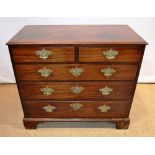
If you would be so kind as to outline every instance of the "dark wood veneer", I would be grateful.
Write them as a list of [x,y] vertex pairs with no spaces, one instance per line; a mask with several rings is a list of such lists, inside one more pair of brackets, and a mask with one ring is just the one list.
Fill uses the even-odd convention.
[[[72,101],[64,102],[59,101],[55,102],[50,101],[44,102],[46,101],[25,101],[24,104],[24,109],[25,117],[34,118],[39,118],[37,117],[44,118],[87,118],[111,118],[109,117],[118,118],[123,118],[123,117],[127,118],[129,114],[129,112],[130,102],[128,101],[90,101],[86,101],[76,102],[82,104],[83,105],[79,110],[75,110],[69,106],[71,105],[69,104],[75,103],[77,103]],[[49,113],[44,111],[43,108],[44,106],[48,106],[46,105],[51,105],[56,107],[56,108],[53,112]],[[110,106],[111,108],[109,111],[104,113],[97,109],[100,105],[101,107],[103,105]]]
[[[49,99],[51,100],[52,99],[57,100],[55,99],[66,100],[93,100],[91,99],[100,100],[128,100],[131,98],[133,90],[135,84],[132,82],[50,82],[30,83],[26,82],[28,83],[21,83],[19,84],[21,89],[20,89],[23,99],[45,99],[45,100]],[[102,95],[100,91],[99,93],[99,89],[102,88],[106,87],[106,86],[113,89],[113,91],[108,95]],[[52,94],[48,96],[43,94],[40,90],[46,87],[52,88],[55,90]],[[83,87],[83,91],[81,93],[77,94],[73,93],[73,92],[71,89],[71,87],[76,86],[78,85],[79,87]]]
[[[135,80],[137,71],[138,65],[111,65],[91,64],[47,64],[34,64],[36,65],[30,64],[16,64],[15,67],[18,73],[17,76],[18,80],[23,81],[47,81],[52,80],[50,81],[56,80],[60,80],[65,79],[66,81],[73,80],[75,81],[80,80],[104,80]],[[45,67],[52,70],[53,72],[47,77],[42,77],[38,72],[38,70],[43,68]],[[85,70],[84,71],[81,75],[77,76],[78,77],[72,75],[72,73],[70,73],[70,69],[77,67]],[[105,69],[108,68],[115,69],[115,74],[114,72],[111,76],[107,77],[102,73],[101,74],[101,69]]]
[[[12,50],[12,55],[15,63],[23,62],[27,63],[25,62],[38,62],[42,63],[51,62],[74,62],[74,47],[47,47],[43,46],[41,47],[23,47],[25,48],[17,47],[13,47]],[[51,56],[49,56],[49,58],[45,60],[40,59],[36,54],[36,51],[44,49],[51,51]]]
[[7,44],[10,45],[23,45],[21,44],[29,45],[36,44],[40,45],[45,44],[79,44],[109,44],[146,44],[148,43],[144,40],[129,27],[130,26],[124,25],[29,25],[27,26],[26,26],[13,37]]
[[[72,26],[74,25],[66,26],[54,25],[52,26],[26,26],[14,37],[8,42],[10,54],[21,101],[24,112],[24,126],[31,129],[36,128],[38,123],[41,123],[51,121],[106,121],[116,123],[116,129],[127,129],[129,125],[129,114],[136,86],[144,52],[145,46],[147,43],[130,28],[126,25],[81,25]],[[53,69],[53,74],[47,78],[39,76],[37,70],[43,67],[47,67]],[[44,60],[40,59],[36,54],[36,51],[42,49],[50,50],[52,54],[48,59]],[[103,51],[110,49],[117,50],[119,53],[115,59],[109,60],[104,57]],[[106,77],[101,74],[100,70],[107,67],[113,68],[117,71],[112,76]],[[76,66],[85,70],[79,77],[75,77],[68,71]],[[55,92],[51,95],[48,96],[42,95],[40,89],[47,86],[54,88]],[[113,91],[108,95],[104,96],[99,92],[99,88],[107,86],[113,88]],[[78,85],[84,87],[83,91],[77,95],[70,90],[70,87]],[[77,111],[74,110],[69,107],[70,103],[76,103],[74,102],[82,103],[84,107]],[[45,112],[42,108],[47,105],[53,105],[57,108],[54,112],[50,113]],[[107,105],[112,108],[108,112],[102,113],[96,108],[102,105]]]
[[118,48],[114,46],[115,47],[111,47],[111,50],[112,49],[118,51],[119,51],[118,57],[117,55],[116,58],[111,60],[106,59],[104,55],[103,56],[103,51],[109,50],[110,49],[109,47],[100,48],[86,47],[80,47],[79,50],[79,62],[139,62],[140,60],[141,54],[141,50],[138,48],[125,48],[121,47],[120,49],[120,47]]

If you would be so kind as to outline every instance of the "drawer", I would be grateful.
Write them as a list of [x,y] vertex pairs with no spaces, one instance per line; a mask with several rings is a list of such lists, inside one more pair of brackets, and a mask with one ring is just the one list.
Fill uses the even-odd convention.
[[74,48],[72,47],[38,47],[34,48],[24,47],[23,48],[19,47],[15,47],[13,48],[12,49],[12,55],[15,62],[48,62],[74,62]]
[[96,102],[91,101],[85,102],[65,102],[39,101],[25,101],[23,106],[24,110],[25,117],[36,118],[118,118],[125,117],[127,118],[129,114],[130,102],[128,101],[94,101]]
[[79,50],[79,62],[139,62],[141,57],[141,50],[138,48],[117,48],[113,47],[109,48],[102,48],[84,47],[80,47]]
[[32,65],[25,64],[23,65],[15,65],[16,73],[17,71],[17,76],[18,80],[23,81],[35,81],[60,80],[135,80],[136,76],[137,69],[138,65],[84,65],[86,64],[76,65],[66,64],[64,65],[60,64],[54,65],[56,64],[45,64],[47,65],[42,64]]
[[63,100],[87,100],[91,99],[98,100],[116,100],[127,100],[132,98],[133,92],[135,84],[132,82],[44,82],[36,83],[27,82],[23,83],[19,83],[21,94],[24,100],[25,99],[44,99]]

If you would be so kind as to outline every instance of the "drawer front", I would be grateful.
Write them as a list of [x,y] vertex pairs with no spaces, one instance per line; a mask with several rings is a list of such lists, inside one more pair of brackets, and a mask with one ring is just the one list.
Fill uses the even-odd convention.
[[28,83],[19,83],[20,87],[21,94],[24,99],[45,99],[64,100],[87,100],[91,99],[98,100],[114,99],[127,100],[131,98],[133,94],[134,87],[134,83],[132,82],[50,82],[34,83],[30,83],[26,82]]
[[84,47],[80,47],[79,50],[79,61],[82,62],[139,62],[141,57],[141,53],[140,49],[136,48],[96,48]]
[[27,48],[28,47],[22,48],[18,48],[12,48],[12,52],[13,58],[15,62],[47,62],[74,62],[74,48],[72,47],[45,47]]
[[44,64],[34,65],[27,65],[23,64],[25,65],[15,65],[16,70],[17,72],[17,76],[18,80],[23,81],[38,81],[43,80],[41,81],[54,80],[135,80],[137,69],[138,66],[136,65],[72,65],[68,64],[63,65],[59,64],[55,65],[56,64],[50,64],[42,65]]
[[91,102],[93,101],[83,102],[59,102],[41,101],[43,102],[37,101],[26,101],[24,104],[24,111],[25,117],[40,118],[105,118],[112,117],[110,118],[120,117],[118,118],[124,117],[128,117],[129,113],[130,103],[127,101],[99,101]]

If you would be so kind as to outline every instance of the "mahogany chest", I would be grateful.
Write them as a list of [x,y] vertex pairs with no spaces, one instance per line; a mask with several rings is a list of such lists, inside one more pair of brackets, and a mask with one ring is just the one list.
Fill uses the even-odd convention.
[[38,123],[54,121],[106,121],[116,123],[116,129],[127,129],[129,125],[129,114],[141,65],[145,47],[147,43],[127,25],[65,25],[54,25],[38,26],[32,25],[30,26],[26,26],[11,39],[7,44],[8,45],[19,93],[24,114],[24,118],[23,120],[25,128],[37,128]]

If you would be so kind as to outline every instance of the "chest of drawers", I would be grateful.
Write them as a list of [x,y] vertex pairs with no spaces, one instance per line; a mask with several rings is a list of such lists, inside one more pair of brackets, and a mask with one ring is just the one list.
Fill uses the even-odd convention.
[[38,123],[54,121],[106,121],[116,123],[116,129],[127,129],[129,125],[129,114],[136,86],[145,47],[147,43],[130,28],[126,25],[90,25],[50,26],[35,26],[26,26],[11,39],[7,44],[8,45],[19,93],[24,114],[24,118],[23,121],[26,128],[36,128]]

